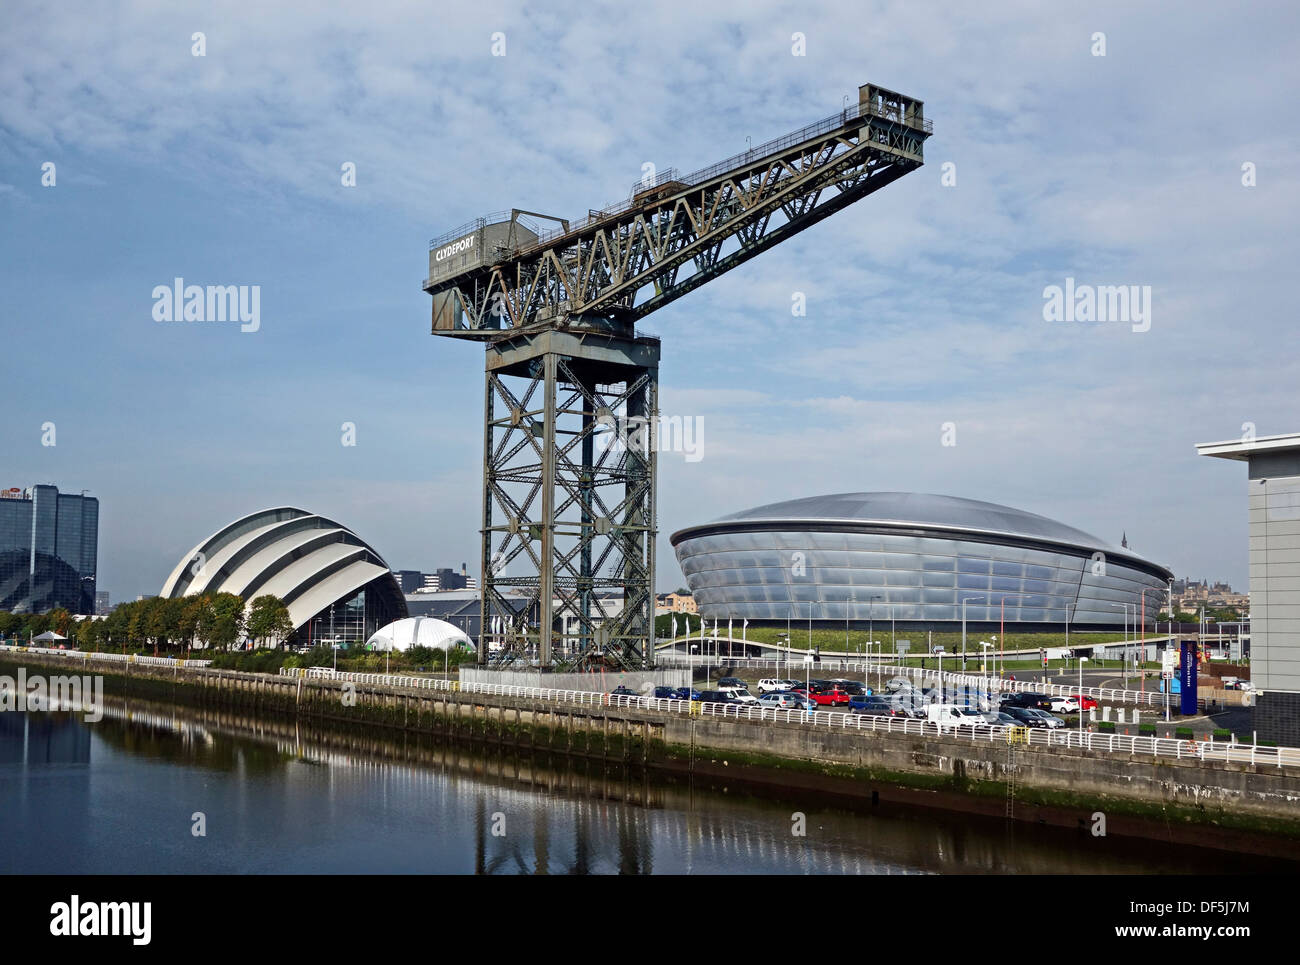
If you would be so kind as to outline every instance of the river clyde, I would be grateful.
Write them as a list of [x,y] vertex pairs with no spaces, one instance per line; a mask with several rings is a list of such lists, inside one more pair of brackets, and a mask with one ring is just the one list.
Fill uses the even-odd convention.
[[8,873],[107,874],[407,873],[412,874],[1009,874],[1294,872],[1296,863],[1074,830],[1028,826],[925,808],[853,806],[802,792],[758,791],[740,783],[694,782],[616,763],[393,734],[380,729],[324,730],[274,716],[262,718],[148,701],[109,698],[104,719],[92,724],[68,713],[0,713],[0,871]]

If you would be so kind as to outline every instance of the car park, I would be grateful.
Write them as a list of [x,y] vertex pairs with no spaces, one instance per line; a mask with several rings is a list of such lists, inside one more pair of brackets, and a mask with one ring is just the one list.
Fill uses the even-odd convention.
[[674,699],[676,694],[676,688],[665,686],[656,686],[652,693],[652,697],[659,699]]
[[1063,695],[1050,697],[1050,711],[1057,713],[1073,713],[1079,711],[1080,707],[1078,699],[1072,695]]
[[789,682],[785,680],[777,678],[766,678],[758,680],[757,687],[760,694],[765,694],[778,692],[789,689]]
[[718,684],[718,689],[744,689],[747,685],[740,678],[732,677],[724,677],[719,679]]
[[609,696],[615,696],[638,697],[642,696],[640,693],[625,686],[621,685],[609,692]]
[[701,701],[701,696],[699,691],[692,688],[686,688],[684,687],[675,689],[672,695],[673,699],[696,701]]
[[893,677],[885,685],[888,690],[892,692],[897,692],[901,690],[907,690],[914,689],[914,685],[910,679],[903,677]]

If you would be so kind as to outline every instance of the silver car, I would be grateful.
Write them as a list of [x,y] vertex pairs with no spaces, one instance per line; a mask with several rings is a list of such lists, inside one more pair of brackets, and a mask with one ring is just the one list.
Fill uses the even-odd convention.
[[1032,716],[1043,720],[1046,727],[1050,729],[1060,728],[1065,726],[1065,721],[1062,719],[1042,710],[1030,708],[1025,708],[1025,713]]
[[789,692],[773,692],[764,694],[758,698],[758,705],[765,707],[771,707],[779,709],[804,709],[807,702],[801,695]]

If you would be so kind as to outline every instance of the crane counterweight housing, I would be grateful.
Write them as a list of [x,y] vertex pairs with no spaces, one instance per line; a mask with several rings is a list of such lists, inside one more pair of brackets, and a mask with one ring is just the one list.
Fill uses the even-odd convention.
[[432,240],[425,289],[432,297],[432,332],[438,335],[486,342],[486,362],[480,659],[511,666],[644,668],[653,664],[654,568],[656,456],[653,433],[641,430],[658,422],[658,340],[635,333],[638,320],[922,165],[923,146],[933,129],[919,100],[867,83],[855,106],[683,177],[675,169],[635,183],[628,198],[574,221],[517,209],[480,218]]

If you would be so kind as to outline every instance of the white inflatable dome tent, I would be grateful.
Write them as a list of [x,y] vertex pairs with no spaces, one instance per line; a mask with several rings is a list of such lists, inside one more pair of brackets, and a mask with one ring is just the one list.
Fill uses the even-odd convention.
[[377,651],[405,651],[414,646],[420,646],[447,650],[458,646],[473,650],[474,645],[468,636],[460,629],[447,622],[431,617],[416,617],[397,620],[377,630],[366,642],[367,648]]

